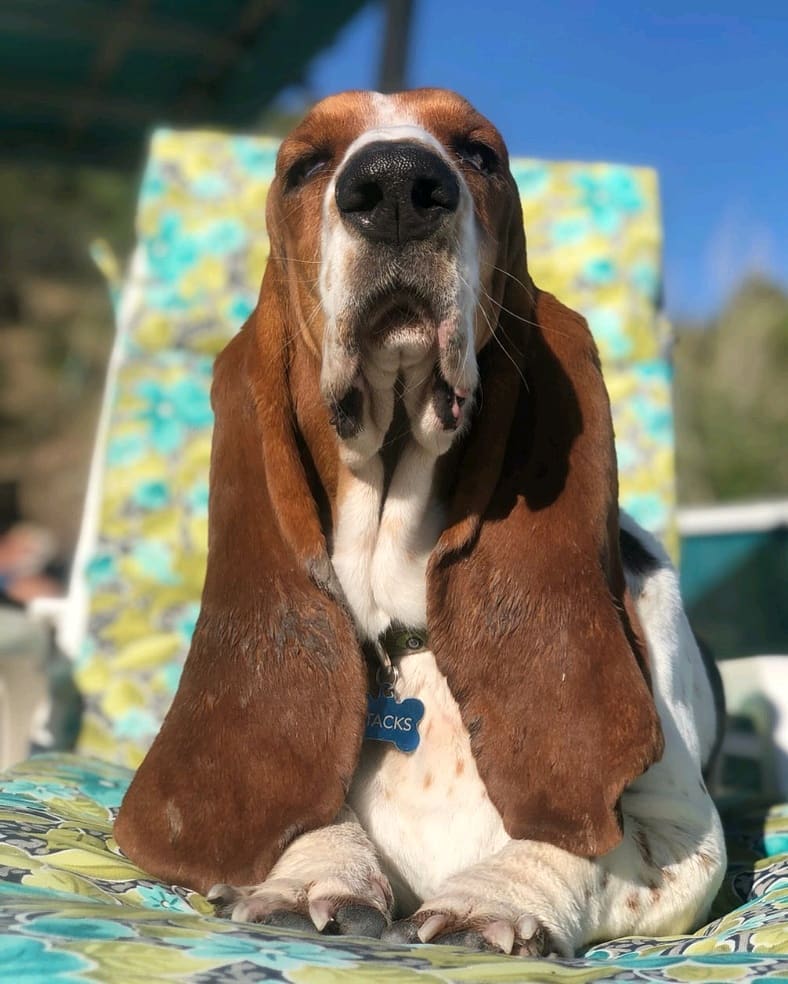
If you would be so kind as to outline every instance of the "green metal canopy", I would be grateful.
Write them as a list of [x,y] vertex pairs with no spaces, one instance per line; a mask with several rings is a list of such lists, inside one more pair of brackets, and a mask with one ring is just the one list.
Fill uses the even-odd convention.
[[0,5],[0,153],[3,157],[57,159],[84,163],[134,166],[138,163],[148,129],[157,124],[243,128],[252,126],[281,88],[299,81],[310,58],[330,43],[337,32],[367,0],[1,0]]

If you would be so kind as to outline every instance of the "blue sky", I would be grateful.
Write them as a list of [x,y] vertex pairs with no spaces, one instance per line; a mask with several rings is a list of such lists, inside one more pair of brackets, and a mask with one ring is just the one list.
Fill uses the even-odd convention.
[[[550,4],[495,0],[416,0],[408,84],[452,87],[467,97],[502,130],[512,153],[558,159],[611,160],[655,166],[660,172],[665,230],[666,303],[669,314],[701,316],[714,311],[747,272],[756,270],[788,284],[788,0],[744,0],[711,2],[554,0]],[[378,5],[363,9],[330,49],[313,62],[308,79],[308,95],[318,97],[347,88],[375,87],[383,19]]]

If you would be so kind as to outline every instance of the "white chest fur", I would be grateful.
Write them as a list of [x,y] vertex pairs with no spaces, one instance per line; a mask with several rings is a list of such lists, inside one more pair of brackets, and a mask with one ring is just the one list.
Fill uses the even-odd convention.
[[416,697],[424,703],[425,713],[419,728],[420,743],[412,753],[404,753],[386,744],[366,740],[348,801],[373,842],[401,909],[408,911],[435,894],[444,879],[500,849],[509,839],[479,776],[459,709],[430,651],[403,656],[398,663],[400,677],[397,688],[399,697]]
[[[419,698],[425,706],[418,748],[406,754],[384,743],[366,741],[348,801],[374,843],[402,910],[414,909],[420,901],[434,894],[443,879],[498,850],[508,840],[500,816],[490,801],[479,775],[459,709],[430,651],[405,655],[398,660],[397,698]],[[441,528],[441,514],[431,495],[435,457],[413,441],[401,456],[382,507],[383,469],[378,455],[343,479],[333,555],[334,565],[361,633],[374,640],[394,621],[417,627],[426,626],[426,564]]]
[[383,465],[379,455],[374,455],[356,471],[344,473],[340,481],[340,508],[334,539],[333,564],[360,631],[369,639],[377,639],[395,619],[404,625],[417,627],[426,625],[425,575],[428,558],[440,532],[441,515],[431,498],[434,456],[412,441],[405,449],[395,471],[382,509]]

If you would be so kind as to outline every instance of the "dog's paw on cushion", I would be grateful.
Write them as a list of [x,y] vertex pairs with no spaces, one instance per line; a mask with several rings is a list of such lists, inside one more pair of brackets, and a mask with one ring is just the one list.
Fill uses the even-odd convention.
[[360,886],[357,879],[345,879],[335,876],[307,884],[291,878],[272,878],[255,887],[239,888],[223,884],[216,885],[207,893],[207,898],[216,908],[217,915],[229,918],[236,922],[252,922],[315,934],[364,936],[378,938],[391,921],[392,896],[390,886],[380,874],[374,874]]
[[499,952],[519,956],[543,957],[572,955],[557,943],[551,931],[529,912],[515,917],[511,913],[477,912],[468,899],[468,904],[453,907],[427,905],[408,918],[397,921],[383,931],[382,940],[394,943],[426,943],[459,946],[479,951]]

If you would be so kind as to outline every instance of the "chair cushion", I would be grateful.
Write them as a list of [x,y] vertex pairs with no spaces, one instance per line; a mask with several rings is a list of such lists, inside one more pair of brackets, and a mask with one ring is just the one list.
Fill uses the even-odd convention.
[[132,774],[125,768],[75,756],[49,755],[34,758],[0,776],[0,978],[11,981],[115,981],[147,983],[165,978],[201,982],[288,981],[297,984],[339,984],[343,981],[439,982],[614,981],[784,980],[788,957],[788,807],[736,809],[737,821],[728,825],[729,870],[714,911],[725,913],[694,934],[662,939],[629,938],[592,947],[579,959],[542,961],[474,953],[457,948],[434,946],[396,946],[368,940],[315,936],[216,919],[209,904],[195,892],[153,881],[122,856],[112,837],[112,820]]

